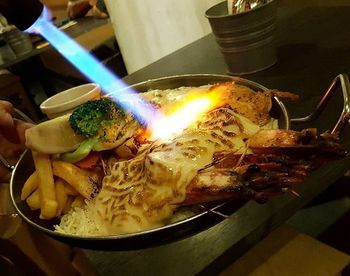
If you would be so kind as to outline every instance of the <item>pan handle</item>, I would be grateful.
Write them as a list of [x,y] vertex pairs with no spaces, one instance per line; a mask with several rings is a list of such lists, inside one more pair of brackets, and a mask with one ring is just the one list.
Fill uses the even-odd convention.
[[330,99],[335,93],[340,84],[343,96],[343,109],[341,114],[331,132],[332,134],[340,132],[348,121],[350,124],[350,85],[348,76],[345,74],[338,74],[333,81],[323,96],[315,109],[312,113],[307,116],[300,118],[292,118],[290,121],[293,123],[303,123],[312,121],[316,119],[325,108]]

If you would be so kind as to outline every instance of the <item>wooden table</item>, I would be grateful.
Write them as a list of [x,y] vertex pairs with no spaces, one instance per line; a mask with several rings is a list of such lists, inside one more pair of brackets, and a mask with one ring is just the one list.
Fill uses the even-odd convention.
[[[333,183],[350,167],[350,159],[334,163],[311,175],[306,182],[298,188],[301,198],[287,195],[272,199],[267,204],[261,205],[254,202],[248,202],[228,219],[224,220],[206,231],[173,243],[141,250],[121,251],[109,252],[86,250],[87,254],[101,275],[191,275],[195,274],[216,275],[260,240]],[[340,73],[350,73],[350,36],[349,21],[350,7],[341,5],[342,1],[313,1],[309,4],[298,1],[279,1],[277,29],[278,63],[267,70],[244,77],[256,81],[267,87],[296,92],[302,97],[299,104],[288,107],[293,118],[310,112],[334,77]],[[148,79],[177,74],[198,73],[208,73],[225,74],[226,70],[223,58],[212,35],[209,35],[125,78],[128,83],[134,83]],[[340,109],[337,99],[326,111],[325,117],[312,124],[322,130],[329,128]],[[345,146],[350,147],[350,133],[348,127],[343,134]]]

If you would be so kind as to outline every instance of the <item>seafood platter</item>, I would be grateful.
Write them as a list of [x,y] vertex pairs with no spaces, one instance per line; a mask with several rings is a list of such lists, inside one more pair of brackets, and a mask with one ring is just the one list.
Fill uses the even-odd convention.
[[[146,81],[129,87],[134,90],[158,112],[164,115],[162,119],[146,123],[135,119],[132,113],[119,107],[110,95],[83,104],[71,113],[43,122],[28,130],[26,136],[28,150],[24,153],[13,172],[11,183],[11,196],[16,209],[23,219],[36,228],[61,241],[87,248],[100,248],[111,247],[115,249],[128,247],[141,248],[176,240],[204,230],[218,222],[208,219],[210,214],[215,214],[223,219],[219,209],[226,205],[243,204],[250,200],[263,204],[268,201],[286,194],[298,196],[298,188],[311,173],[331,162],[347,158],[348,152],[339,142],[339,134],[349,119],[348,82],[346,76],[341,75],[336,78],[334,85],[341,83],[344,99],[344,110],[334,129],[320,134],[314,127],[296,131],[290,129],[291,120],[283,102],[287,101],[298,102],[298,94],[269,89],[246,79],[221,75],[181,75]],[[310,116],[294,120],[295,122],[313,119],[331,96],[333,89],[329,89],[316,110]]]

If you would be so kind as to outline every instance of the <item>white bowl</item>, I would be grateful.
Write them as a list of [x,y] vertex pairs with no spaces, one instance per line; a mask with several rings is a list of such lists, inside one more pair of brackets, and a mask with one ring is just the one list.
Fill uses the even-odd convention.
[[101,90],[99,85],[94,83],[90,83],[78,86],[77,86],[67,90],[61,92],[47,99],[41,103],[40,108],[43,113],[50,119],[70,113],[77,107],[82,104],[90,100],[96,99],[101,97]]

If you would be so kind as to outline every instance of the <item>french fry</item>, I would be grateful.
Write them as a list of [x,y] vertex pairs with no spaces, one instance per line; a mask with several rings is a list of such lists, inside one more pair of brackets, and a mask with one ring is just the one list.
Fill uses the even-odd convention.
[[71,208],[80,207],[86,206],[85,205],[85,201],[83,200],[85,200],[83,196],[77,196],[74,200],[71,205]]
[[27,197],[26,201],[31,210],[36,210],[40,209],[41,205],[40,202],[40,198],[39,189],[37,189],[28,197]]
[[63,209],[62,210],[62,214],[67,214],[71,208],[72,202],[74,201],[75,197],[72,196],[68,196],[67,200]]
[[66,185],[64,180],[60,179],[58,179],[55,181],[55,185],[57,200],[58,203],[57,214],[56,214],[58,217],[61,216],[62,212],[63,209],[66,204],[66,203],[68,196],[66,192],[65,185]]
[[65,180],[69,184],[83,196],[88,199],[89,199],[94,195],[95,191],[95,187],[88,174],[84,171],[78,167],[70,163],[65,162],[61,161],[54,161],[52,165],[54,175],[59,177]]
[[57,212],[58,202],[57,204],[56,193],[54,183],[54,179],[52,171],[51,161],[49,155],[38,153],[33,151],[32,153],[35,166],[38,177],[39,182],[38,183],[41,207],[41,211],[40,218],[43,219],[51,219],[55,217]]
[[98,170],[94,169],[90,170],[87,170],[81,169],[85,172],[84,173],[88,175],[88,176],[93,182],[98,183],[102,181],[102,179],[101,175],[98,171]]
[[24,200],[29,196],[37,189],[39,180],[38,179],[37,174],[35,171],[34,173],[30,175],[28,179],[26,181],[23,187],[22,186],[21,196],[21,200]]
[[101,182],[102,178],[101,179],[101,175],[98,170],[99,169],[84,169],[77,166],[83,174],[84,174],[90,179],[91,179],[92,182],[97,183]]
[[76,196],[80,195],[78,194],[80,193],[76,190],[70,185],[65,181],[62,179],[61,179],[65,184],[65,190],[67,195]]

